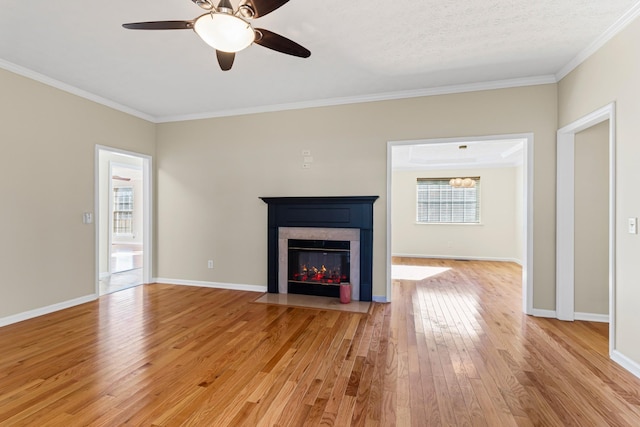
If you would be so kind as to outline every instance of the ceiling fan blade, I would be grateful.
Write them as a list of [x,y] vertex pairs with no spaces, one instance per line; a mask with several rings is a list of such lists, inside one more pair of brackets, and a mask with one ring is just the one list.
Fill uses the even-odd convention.
[[310,51],[297,43],[285,37],[268,30],[256,28],[255,30],[256,34],[255,43],[267,48],[283,53],[303,58],[307,58],[311,55]]
[[224,71],[227,71],[231,69],[235,58],[235,53],[231,52],[225,52],[218,50],[216,50],[217,59],[221,69]]
[[129,23],[123,24],[123,27],[128,29],[143,30],[163,30],[186,29],[193,29],[194,21],[150,21],[152,22],[147,22]]
[[[277,9],[289,1],[290,0],[243,0],[240,4],[238,8],[241,12],[246,18],[258,18],[263,16]],[[251,9],[252,13],[247,11]]]

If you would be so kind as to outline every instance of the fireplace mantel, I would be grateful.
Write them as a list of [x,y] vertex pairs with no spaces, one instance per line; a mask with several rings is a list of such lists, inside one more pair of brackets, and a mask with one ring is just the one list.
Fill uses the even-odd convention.
[[273,293],[278,293],[279,248],[278,228],[283,227],[351,228],[360,229],[360,301],[372,301],[373,224],[373,204],[379,196],[336,196],[334,197],[260,197],[268,206],[268,292]]

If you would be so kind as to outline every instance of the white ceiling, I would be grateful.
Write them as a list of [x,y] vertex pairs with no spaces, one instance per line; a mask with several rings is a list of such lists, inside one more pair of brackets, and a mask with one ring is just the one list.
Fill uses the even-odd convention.
[[415,142],[410,144],[394,145],[392,149],[392,170],[425,170],[448,169],[467,169],[513,167],[523,165],[524,155],[524,139],[520,138],[510,139],[435,143],[425,143]]
[[296,41],[313,52],[308,60],[285,55],[254,45],[237,54],[232,71],[220,71],[213,51],[191,30],[157,31],[135,31],[122,29],[122,23],[159,20],[191,20],[204,12],[189,0],[112,0],[107,2],[2,0],[0,18],[0,66],[156,122],[290,108],[412,96],[440,88],[489,82],[510,85],[552,81],[611,29],[637,15],[639,0],[397,0],[392,2],[380,0],[293,0],[268,15],[253,21],[254,27],[269,29]]
[[124,180],[135,181],[142,181],[143,177],[143,171],[141,167],[124,165],[112,165],[111,174],[112,172],[112,177],[124,178],[123,182],[127,182]]

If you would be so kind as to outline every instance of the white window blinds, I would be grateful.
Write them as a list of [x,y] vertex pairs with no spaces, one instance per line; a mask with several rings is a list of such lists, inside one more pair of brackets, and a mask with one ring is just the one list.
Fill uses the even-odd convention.
[[472,177],[475,182],[475,186],[470,188],[454,188],[449,183],[450,178],[417,178],[417,222],[426,223],[480,223],[480,202],[479,198],[480,190],[480,177]]

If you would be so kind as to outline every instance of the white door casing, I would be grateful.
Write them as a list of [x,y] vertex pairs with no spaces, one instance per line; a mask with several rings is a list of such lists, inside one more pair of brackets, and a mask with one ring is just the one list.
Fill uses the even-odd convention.
[[[101,218],[100,211],[100,178],[99,174],[100,164],[100,152],[104,151],[142,159],[143,188],[143,242],[143,283],[150,283],[152,275],[151,267],[152,265],[152,205],[152,157],[147,155],[104,146],[96,145],[95,150],[94,186],[95,198],[94,202],[95,220],[95,254],[96,276],[96,295],[99,295],[99,284],[100,262],[99,258],[100,248],[100,227],[101,221],[109,221],[109,218]],[[109,203],[111,203],[111,188],[109,188]],[[112,182],[109,178],[108,183]]]
[[615,179],[616,174],[615,163],[616,142],[615,131],[615,103],[611,103],[565,126],[557,131],[557,201],[556,234],[557,238],[556,247],[556,315],[559,320],[571,321],[575,319],[574,299],[575,291],[574,269],[575,265],[574,231],[575,147],[575,134],[605,121],[609,119],[609,319],[609,334],[610,354],[615,348]]

